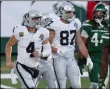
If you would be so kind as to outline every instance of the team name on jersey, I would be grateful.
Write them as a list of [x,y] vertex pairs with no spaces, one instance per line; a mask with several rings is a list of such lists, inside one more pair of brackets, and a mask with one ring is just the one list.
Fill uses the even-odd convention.
[[105,30],[93,30],[90,32],[108,32]]

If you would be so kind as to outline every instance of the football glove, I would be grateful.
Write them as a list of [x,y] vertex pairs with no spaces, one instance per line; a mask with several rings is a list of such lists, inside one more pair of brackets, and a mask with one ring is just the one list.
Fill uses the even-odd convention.
[[86,66],[88,67],[89,71],[91,71],[93,67],[93,62],[92,62],[90,57],[88,57],[87,60]]
[[84,58],[78,58],[78,64],[80,71],[81,75],[83,75],[83,72],[85,68],[86,62],[87,60]]

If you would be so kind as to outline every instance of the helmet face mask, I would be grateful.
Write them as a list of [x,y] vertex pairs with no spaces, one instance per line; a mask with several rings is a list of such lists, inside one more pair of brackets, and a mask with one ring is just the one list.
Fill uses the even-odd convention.
[[40,25],[41,19],[41,17],[36,17],[32,18],[32,19],[36,25]]
[[61,17],[62,18],[67,21],[70,22],[75,18],[74,11],[75,13],[75,10],[72,4],[68,2],[64,3],[62,3],[62,6],[58,9],[60,9]]
[[104,17],[104,13],[101,11],[95,11],[94,14],[95,19],[102,19]]
[[23,20],[22,24],[25,26],[31,27],[35,27],[35,26],[40,24],[41,19],[42,15],[39,11],[33,10],[28,11],[25,15],[24,13]]
[[61,2],[54,4],[53,8],[54,8],[55,13],[60,17],[69,22],[71,22],[75,17],[75,13],[74,15],[75,10],[73,5],[72,2],[68,1],[65,1]]
[[106,16],[107,18],[108,13],[108,9],[106,5],[102,3],[99,3],[94,7],[93,12],[93,19],[99,19],[100,20],[105,19]]

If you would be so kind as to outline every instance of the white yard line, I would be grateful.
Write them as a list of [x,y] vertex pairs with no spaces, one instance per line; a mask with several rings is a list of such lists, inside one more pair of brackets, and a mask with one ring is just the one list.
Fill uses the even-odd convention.
[[[11,74],[10,73],[8,74],[1,74],[1,79],[10,79],[11,78]],[[12,75],[16,78],[18,78],[16,74]]]
[[[9,74],[1,74],[1,79],[10,79],[11,77],[11,75]],[[88,72],[84,72],[82,76],[81,74],[81,77],[88,77]],[[12,75],[16,78],[18,78],[16,74]]]
[[16,89],[16,88],[4,85],[1,84],[1,88],[5,88]]
[[[8,74],[0,74],[1,75],[1,79],[11,79],[11,74],[10,73]],[[18,89],[16,88],[4,85],[1,84],[1,88],[5,88],[3,89],[7,88],[14,89]],[[88,72],[84,72],[82,76],[81,74],[81,77],[88,77]],[[14,74],[12,75],[16,78],[18,78],[16,74]]]

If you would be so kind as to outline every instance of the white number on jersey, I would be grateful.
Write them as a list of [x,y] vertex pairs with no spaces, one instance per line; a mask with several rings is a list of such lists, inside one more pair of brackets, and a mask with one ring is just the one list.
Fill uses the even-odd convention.
[[95,46],[98,46],[98,43],[103,43],[103,42],[102,38],[99,42],[98,37],[98,33],[96,33],[92,36],[91,41],[93,43],[95,43]]

